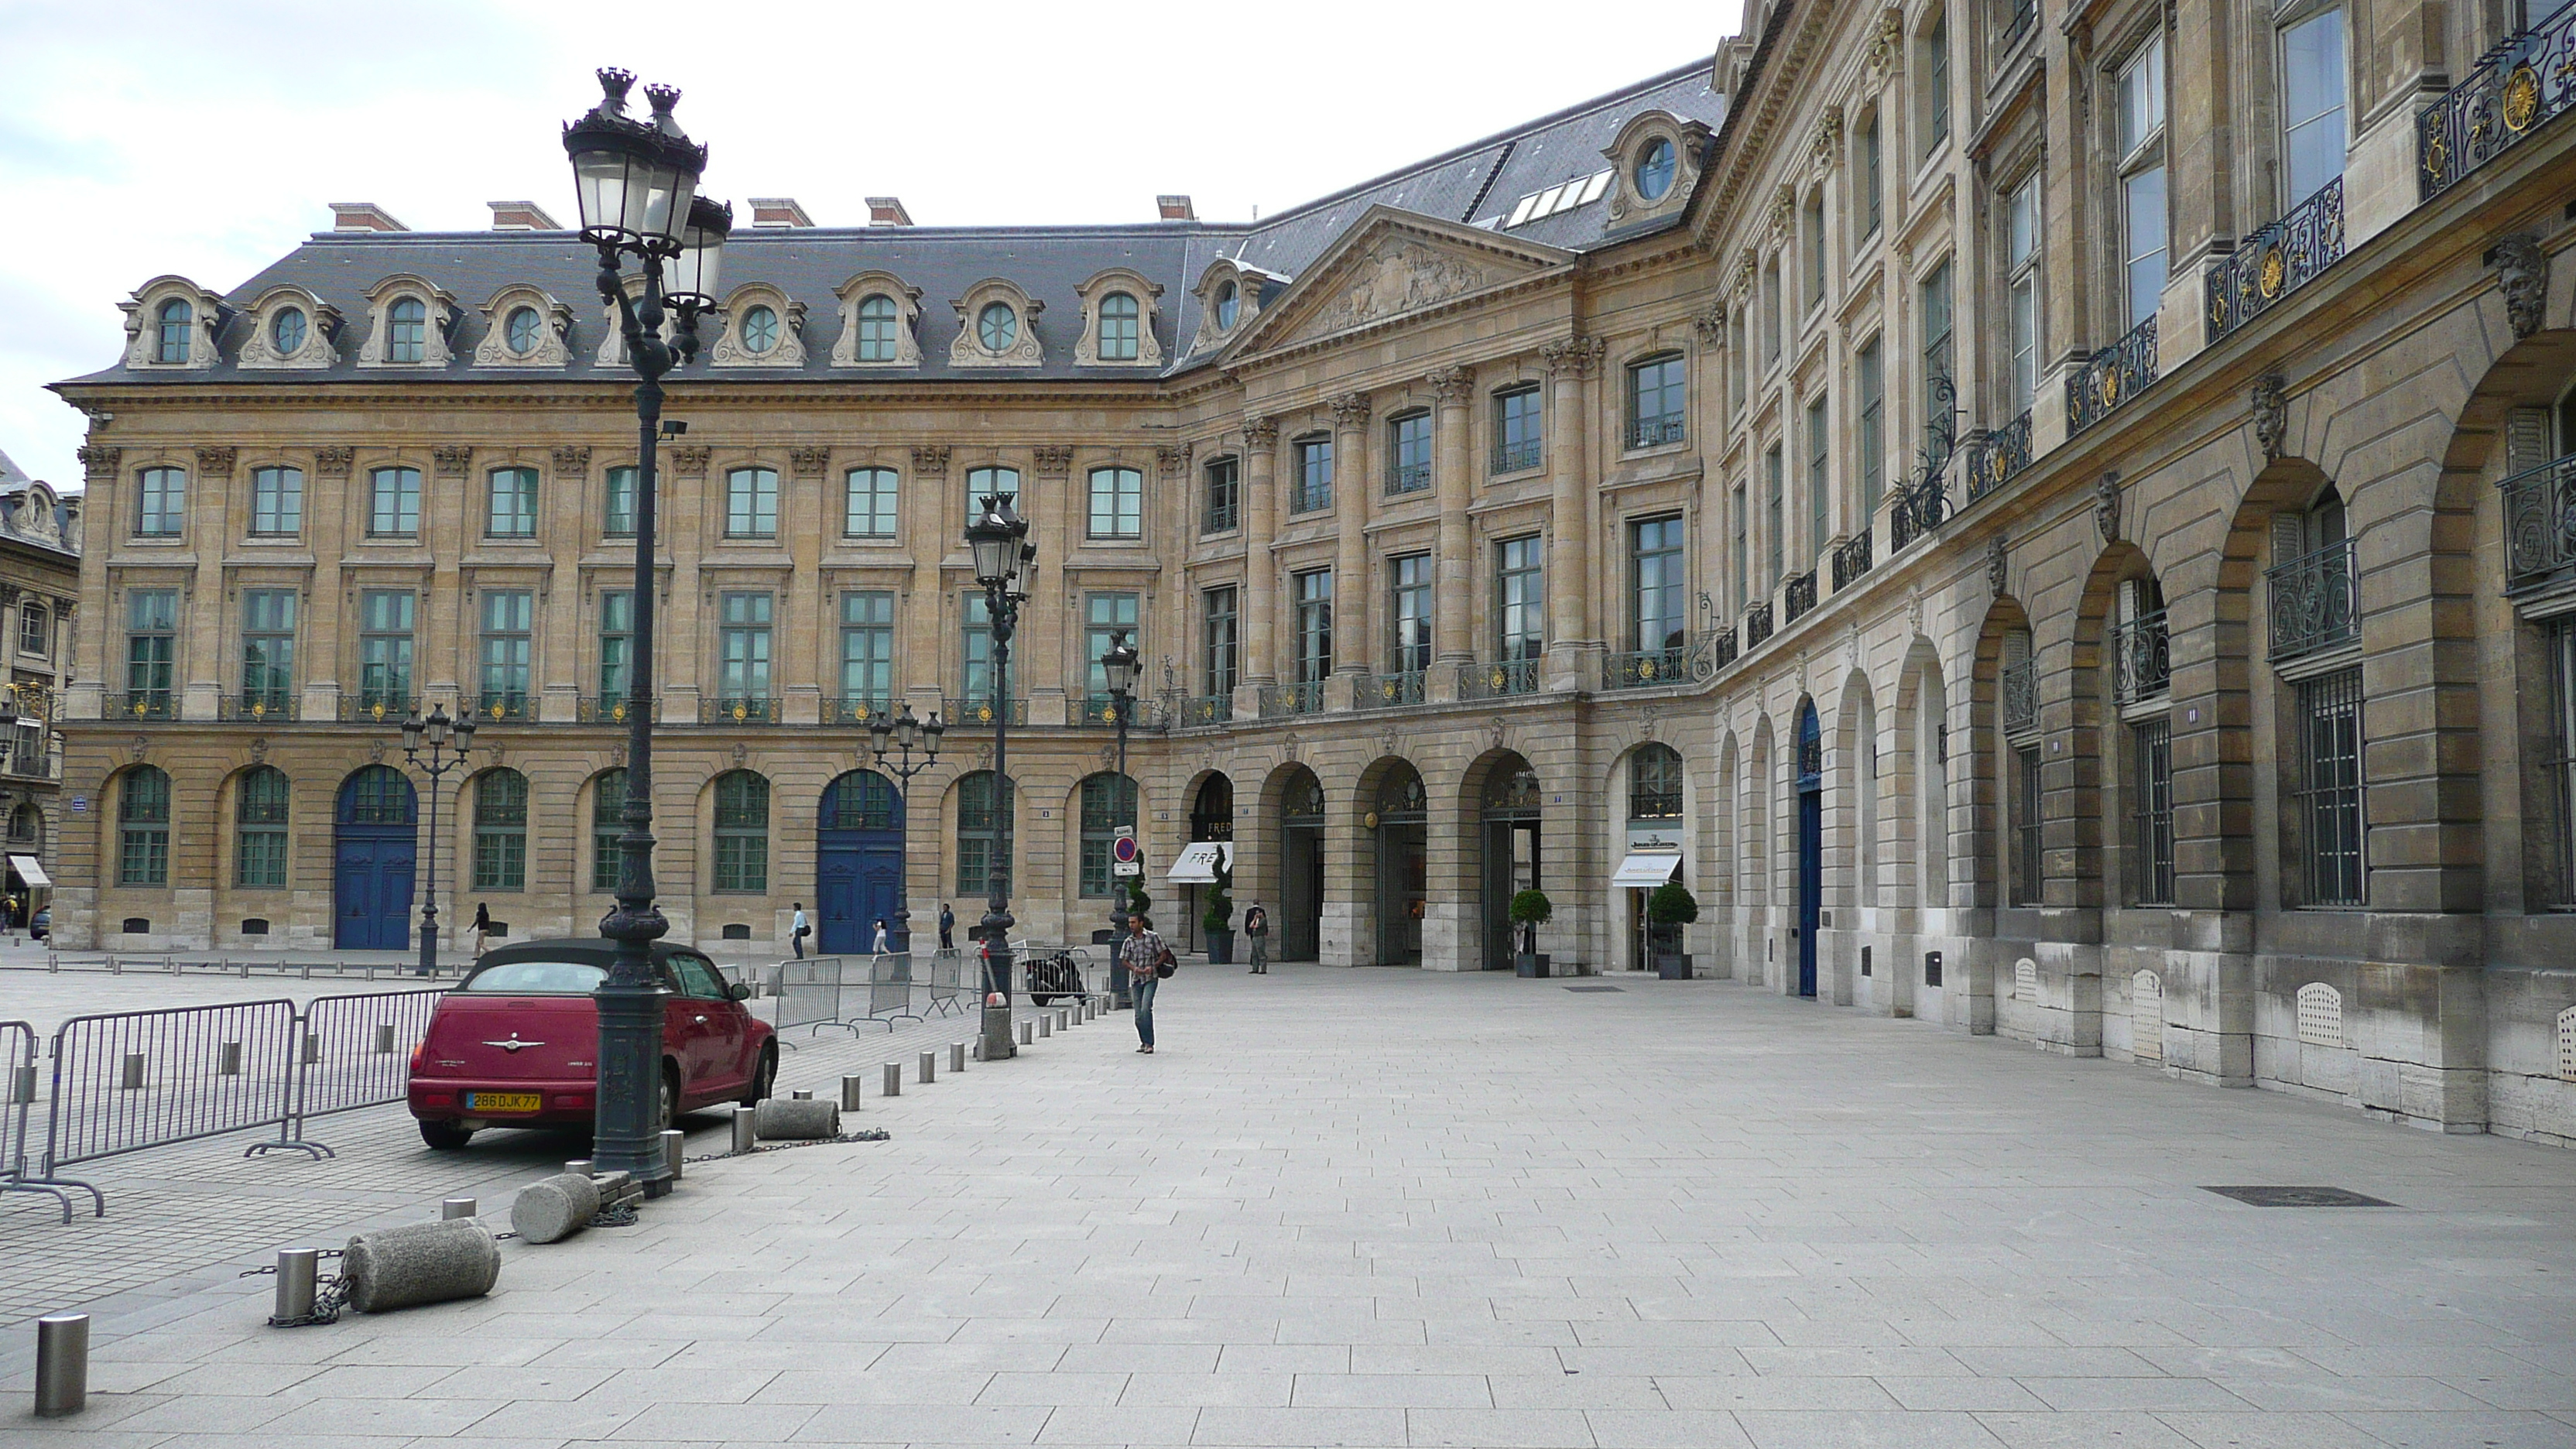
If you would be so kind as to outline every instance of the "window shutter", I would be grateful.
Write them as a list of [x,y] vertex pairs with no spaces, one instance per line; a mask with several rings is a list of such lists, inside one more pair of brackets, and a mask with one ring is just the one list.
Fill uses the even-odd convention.
[[2305,515],[2292,512],[2275,513],[2272,522],[2273,565],[2277,566],[2295,561],[2306,553]]
[[2542,466],[2552,460],[2550,445],[2550,412],[2547,408],[2524,407],[2513,409],[2509,415],[2506,432],[2506,472],[2516,474]]
[[2031,638],[2026,632],[2015,630],[2007,633],[2003,639],[2002,662],[2005,667],[2013,667],[2027,663],[2031,656]]

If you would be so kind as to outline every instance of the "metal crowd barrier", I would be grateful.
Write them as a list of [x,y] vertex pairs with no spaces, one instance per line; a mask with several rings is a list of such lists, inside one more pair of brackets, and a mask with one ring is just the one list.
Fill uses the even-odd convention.
[[860,1025],[874,1023],[892,1029],[896,1020],[922,1020],[923,1014],[913,1010],[913,992],[927,986],[932,1002],[938,999],[935,962],[932,982],[916,981],[910,953],[882,953],[868,956],[830,956],[780,963],[775,979],[776,1012],[773,1025],[782,1032],[794,1026],[808,1026],[811,1035],[830,1025],[856,1031]]
[[294,1093],[278,1142],[255,1145],[252,1152],[295,1147],[332,1156],[329,1148],[303,1140],[302,1133],[309,1118],[407,1100],[412,1054],[424,1039],[443,989],[318,997],[308,1003],[303,1014]]
[[[417,964],[406,960],[356,961],[340,958],[307,960],[185,956],[174,953],[143,955],[110,952],[96,957],[67,955],[48,950],[44,970],[51,972],[97,970],[113,975],[153,973],[175,975],[197,973],[250,979],[254,975],[313,979],[318,971],[335,979],[397,979],[417,973]],[[442,959],[435,979],[459,978],[472,967],[472,961]],[[32,965],[5,969],[35,970]]]
[[32,1177],[28,1174],[27,1144],[29,1123],[37,1096],[37,1037],[31,1024],[24,1021],[0,1022],[0,1105],[0,1191],[53,1195],[60,1203],[66,1224],[73,1215],[72,1187],[87,1191],[93,1199],[95,1216],[103,1216],[104,1198],[90,1183],[54,1178],[50,1172]]
[[274,1000],[74,1017],[59,1027],[51,1042],[51,1083],[44,1176],[63,1165],[280,1123],[291,1110],[301,1024],[292,1000]]

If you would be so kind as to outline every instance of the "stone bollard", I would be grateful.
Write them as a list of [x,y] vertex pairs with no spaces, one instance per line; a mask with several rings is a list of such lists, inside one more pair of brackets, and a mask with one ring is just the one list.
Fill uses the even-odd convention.
[[478,1216],[478,1199],[471,1197],[450,1197],[442,1200],[440,1218],[444,1220],[472,1219]]
[[563,1165],[563,1173],[588,1177],[592,1175],[593,1162],[587,1159],[567,1160]]
[[69,1416],[84,1411],[86,1400],[90,1317],[85,1314],[63,1314],[40,1317],[37,1322],[37,1358],[33,1414],[45,1418]]
[[359,1312],[368,1313],[489,1294],[500,1273],[500,1252],[492,1233],[474,1220],[424,1222],[358,1235],[350,1239],[342,1261],[342,1276],[350,1283],[349,1305]]
[[948,1069],[952,1074],[961,1073],[966,1069],[966,1043],[952,1043],[949,1047],[949,1058]]
[[935,1051],[925,1051],[918,1054],[916,1078],[920,1084],[931,1084],[936,1080],[937,1068]]
[[664,1160],[670,1181],[676,1184],[682,1178],[685,1158],[685,1133],[678,1129],[666,1129],[660,1135]]
[[542,1244],[556,1242],[585,1228],[601,1207],[598,1187],[588,1175],[565,1173],[543,1179],[521,1190],[511,1207],[511,1227],[527,1242]]
[[1052,1018],[1050,1014],[1041,1013],[1035,1019],[1037,1034],[1040,1038],[1051,1037],[1053,1024]]
[[885,1063],[882,1068],[882,1078],[881,1095],[888,1097],[900,1096],[901,1089],[901,1071],[899,1063]]
[[971,1052],[972,1060],[980,1062],[985,1060],[984,1043],[979,1035],[971,1044]]
[[736,1105],[731,1118],[731,1151],[735,1154],[745,1154],[753,1151],[757,1145],[756,1108]]
[[843,1111],[854,1112],[861,1110],[862,1095],[864,1079],[858,1075],[846,1075],[841,1078],[841,1106]]
[[793,1141],[826,1139],[838,1135],[838,1108],[836,1103],[807,1099],[780,1100],[773,1098],[760,1103],[754,1111],[755,1134],[764,1141]]

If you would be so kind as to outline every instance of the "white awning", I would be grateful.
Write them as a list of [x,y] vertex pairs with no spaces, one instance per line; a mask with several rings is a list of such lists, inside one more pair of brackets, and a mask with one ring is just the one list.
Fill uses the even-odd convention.
[[1195,842],[1186,846],[1175,859],[1167,877],[1168,881],[1177,884],[1213,884],[1216,878],[1216,867],[1222,862],[1231,867],[1231,842]]
[[1625,856],[1612,877],[1612,885],[1627,887],[1658,887],[1673,879],[1683,860],[1678,853],[1642,852]]
[[31,855],[12,855],[8,857],[9,863],[28,887],[41,889],[50,888],[53,884],[36,858]]

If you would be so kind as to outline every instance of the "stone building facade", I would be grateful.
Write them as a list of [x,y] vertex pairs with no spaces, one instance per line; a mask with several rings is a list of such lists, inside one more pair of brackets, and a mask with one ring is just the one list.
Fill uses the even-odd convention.
[[[1015,909],[1041,939],[1106,917],[1105,839],[1121,808],[1089,660],[1132,623],[1156,691],[1129,757],[1150,858],[1231,839],[1237,904],[1269,906],[1289,957],[1469,970],[1505,965],[1504,902],[1533,883],[1556,902],[1539,949],[1594,970],[1643,965],[1642,887],[1676,877],[1702,906],[1683,943],[1701,974],[2216,1084],[2292,1089],[2427,1127],[2576,1137],[2576,596],[2576,276],[2566,184],[2576,16],[2360,0],[2283,6],[1758,4],[1712,59],[1247,226],[1196,222],[1181,197],[1140,227],[920,228],[889,198],[866,229],[811,228],[793,201],[754,201],[705,360],[675,376],[666,464],[660,876],[679,932],[769,944],[799,900],[865,916],[899,868],[916,911],[972,897],[998,844],[962,525],[973,493],[1016,491],[1045,570],[1012,682]],[[412,828],[386,705],[446,700],[484,717],[485,769],[451,788],[441,851],[516,929],[579,930],[600,913],[593,828],[619,745],[617,478],[633,462],[618,356],[577,242],[516,203],[491,234],[411,235],[368,206],[227,295],[167,276],[136,291],[124,361],[60,389],[93,416],[89,485],[114,524],[84,570],[69,769],[102,808],[66,845],[65,936],[102,945],[333,939],[410,890]],[[954,727],[901,835],[856,720],[889,702],[943,708]]]
[[0,699],[14,716],[0,731],[0,848],[0,888],[29,914],[49,905],[54,844],[67,821],[63,801],[61,738],[54,726],[64,686],[69,683],[78,593],[83,497],[59,494],[49,483],[25,475],[5,454],[0,454],[0,626],[7,630],[7,664]]

